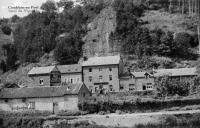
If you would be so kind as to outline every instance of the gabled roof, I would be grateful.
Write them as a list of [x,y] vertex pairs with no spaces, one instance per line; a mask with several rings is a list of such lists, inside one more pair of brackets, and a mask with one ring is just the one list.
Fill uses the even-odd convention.
[[60,72],[63,73],[80,73],[82,69],[81,70],[81,65],[79,64],[75,64],[71,65],[61,65],[57,66]]
[[115,56],[111,56],[97,57],[92,57],[87,59],[89,60],[83,61],[82,66],[93,66],[108,65],[113,65],[121,63],[120,62],[120,56],[119,55]]
[[137,78],[141,78],[145,77],[146,74],[151,75],[149,76],[153,76],[149,73],[147,72],[131,72],[132,75]]
[[154,76],[156,77],[165,75],[172,76],[193,76],[197,75],[196,70],[196,68],[177,68],[175,69],[162,69],[154,70]]
[[83,85],[84,84],[70,84],[66,86],[61,86],[43,87],[25,88],[6,88],[1,90],[0,93],[0,98],[3,99],[7,99],[24,98],[41,98],[54,97],[58,97],[66,95],[78,95],[78,94],[80,90]]
[[49,74],[52,70],[53,72],[53,70],[55,66],[47,66],[45,67],[33,67],[28,73],[28,75],[32,75],[41,74]]

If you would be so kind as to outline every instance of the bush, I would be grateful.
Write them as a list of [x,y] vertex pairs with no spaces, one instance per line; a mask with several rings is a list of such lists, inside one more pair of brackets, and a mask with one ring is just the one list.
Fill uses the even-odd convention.
[[61,111],[56,114],[59,116],[74,116],[85,115],[89,113],[86,111]]
[[29,118],[25,117],[27,118],[21,117],[5,117],[7,118],[3,118],[3,127],[8,128],[41,128],[43,124],[44,120],[45,119],[39,118],[35,118],[37,117],[33,118],[32,117],[30,118]]
[[2,118],[7,117],[28,117],[31,116],[29,117],[43,116],[48,116],[52,114],[53,113],[49,111],[45,111],[31,110],[27,110],[29,111],[15,112],[11,112],[1,111],[0,113],[0,117],[4,117]]
[[8,25],[3,25],[1,29],[4,34],[9,35],[11,34],[12,30]]
[[119,101],[107,101],[91,102],[80,102],[78,105],[79,109],[83,111],[87,111],[90,113],[98,113],[102,111],[109,111],[113,113],[115,112],[119,112],[121,115],[121,111],[126,112],[138,112],[153,111],[157,111],[174,107],[181,107],[189,105],[196,105],[200,104],[200,99],[178,99],[176,100],[164,100],[166,101],[160,100],[142,101],[138,100],[134,102],[130,102],[126,101],[123,102]]

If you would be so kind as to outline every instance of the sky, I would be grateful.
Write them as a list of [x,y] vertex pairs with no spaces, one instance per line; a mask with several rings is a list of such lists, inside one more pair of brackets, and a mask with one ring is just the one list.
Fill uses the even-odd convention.
[[[0,0],[0,18],[8,18],[16,14],[17,15],[21,17],[25,16],[30,13],[31,10],[36,9],[34,10],[39,10],[40,6],[43,5],[41,4],[47,1],[45,0]],[[19,7],[21,8],[16,8],[16,6]],[[53,0],[56,1],[60,1],[58,0]]]

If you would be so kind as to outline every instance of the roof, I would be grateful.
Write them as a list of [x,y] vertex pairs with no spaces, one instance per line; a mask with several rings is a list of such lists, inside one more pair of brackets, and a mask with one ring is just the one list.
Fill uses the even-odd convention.
[[43,74],[48,74],[53,70],[55,66],[48,66],[44,67],[33,67],[28,73],[28,75]]
[[131,72],[132,75],[137,78],[141,78],[145,77],[145,74],[147,74],[151,76],[152,75],[147,72]]
[[111,56],[97,57],[92,57],[87,59],[89,60],[83,61],[82,66],[92,66],[107,65],[113,65],[121,63],[120,62],[120,56],[119,55],[115,56]]
[[193,76],[197,75],[196,70],[196,68],[178,68],[176,69],[162,69],[154,70],[154,76],[158,76],[156,77],[165,75],[174,76]]
[[71,65],[61,65],[57,66],[60,72],[63,73],[80,73],[82,69],[81,70],[81,65],[79,64],[75,64]]
[[54,97],[58,97],[66,95],[77,95],[79,92],[83,84],[70,84],[66,86],[59,86],[43,87],[25,88],[6,88],[1,90],[0,93],[0,98],[5,99],[25,98],[39,98]]
[[28,75],[44,74],[48,74],[52,72],[52,71],[56,71],[58,70],[62,73],[77,73],[81,72],[81,65],[79,64],[75,64],[71,65],[62,65],[54,66],[38,67],[33,67],[28,73]]

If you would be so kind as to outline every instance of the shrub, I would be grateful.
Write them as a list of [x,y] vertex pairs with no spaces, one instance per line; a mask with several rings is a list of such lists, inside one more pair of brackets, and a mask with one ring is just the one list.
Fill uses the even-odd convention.
[[8,25],[3,25],[1,29],[4,34],[9,35],[11,34],[12,30]]
[[127,102],[116,101],[112,101],[86,102],[79,103],[79,109],[83,111],[88,111],[88,113],[97,113],[103,111],[105,112],[105,110],[114,113],[114,112],[118,112],[121,114],[122,110],[124,112],[139,112],[152,111],[156,111],[165,109],[175,107],[181,107],[189,105],[196,105],[200,103],[200,99],[178,99],[176,100],[168,100],[162,101],[164,100],[158,100],[142,101],[138,100],[134,102],[130,102],[126,101]]
[[63,110],[57,113],[58,116],[74,116],[85,115],[89,113],[86,111],[77,111],[79,110],[75,111],[63,111]]

